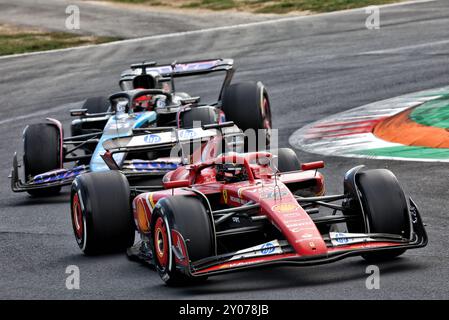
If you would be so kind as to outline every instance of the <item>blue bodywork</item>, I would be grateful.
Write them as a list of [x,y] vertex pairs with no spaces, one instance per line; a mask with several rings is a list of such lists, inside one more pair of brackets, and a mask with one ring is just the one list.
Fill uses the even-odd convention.
[[[128,136],[132,134],[134,128],[139,128],[146,124],[156,121],[158,115],[153,110],[148,112],[137,113],[133,114],[121,113],[111,116],[105,127],[101,138],[93,153],[90,163],[90,171],[94,172],[105,171],[109,170],[106,164],[100,156],[105,153],[105,149],[103,147],[103,142],[112,138]],[[125,155],[124,153],[119,153],[114,155],[114,159],[118,165],[122,165]]]
[[[134,128],[139,128],[157,121],[157,114],[153,111],[147,111],[145,112],[127,114],[129,113],[120,112],[110,117],[106,124],[102,135],[92,155],[89,166],[83,165],[77,166],[70,169],[59,169],[37,175],[32,179],[31,184],[36,184],[49,183],[58,181],[71,180],[82,173],[91,172],[100,172],[110,170],[100,155],[105,153],[103,142],[112,138],[131,136]],[[170,162],[160,161],[131,160],[126,166],[127,169],[137,172],[159,172],[164,173],[177,168],[179,164]],[[126,155],[125,153],[116,153],[113,157],[116,162],[119,166],[123,166]]]

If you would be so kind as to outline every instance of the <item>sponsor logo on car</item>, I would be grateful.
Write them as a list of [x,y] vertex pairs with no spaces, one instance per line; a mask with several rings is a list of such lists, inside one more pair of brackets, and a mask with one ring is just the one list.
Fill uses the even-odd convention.
[[109,133],[111,134],[115,133],[112,131],[121,130],[125,130],[131,128],[132,124],[133,123],[129,122],[117,121],[118,122],[110,123],[107,129],[105,129],[105,133]]
[[182,139],[192,139],[196,137],[197,135],[196,131],[195,130],[187,129],[188,130],[183,130],[179,131],[179,137]]
[[343,233],[336,233],[334,238],[337,243],[344,244],[349,242],[349,240],[347,236]]
[[279,204],[275,205],[272,207],[272,211],[280,213],[291,213],[297,211],[299,208],[300,207],[296,204],[290,203],[287,203],[283,204]]
[[265,255],[272,253],[276,250],[275,249],[274,245],[270,242],[263,244],[261,248],[261,253]]
[[245,200],[237,197],[231,196],[229,197],[230,201],[241,204],[245,204],[249,202]]
[[147,143],[154,144],[152,143],[157,143],[161,141],[161,137],[159,135],[153,134],[149,134],[151,135],[147,135],[144,137],[144,141]]
[[273,199],[275,198],[279,199],[283,197],[288,195],[289,192],[285,191],[284,191],[278,190],[280,191],[269,191],[265,193],[261,193],[260,196],[261,199]]
[[228,202],[228,196],[226,188],[225,190],[223,190],[222,194],[224,203],[227,204]]
[[372,241],[374,240],[368,236],[370,235],[359,233],[350,233],[334,232],[330,232],[329,234],[331,241],[334,246],[347,245],[355,243],[362,243]]
[[315,235],[308,233],[305,234],[304,235],[303,233],[302,238],[308,238],[306,239],[311,238]]
[[309,226],[313,225],[313,222],[305,220],[303,221],[298,222],[296,221],[289,222],[285,225],[289,228],[299,228],[307,226]]
[[265,243],[252,247],[237,251],[234,255],[230,260],[238,260],[248,258],[253,258],[255,257],[268,255],[279,254],[283,253],[281,246],[278,240],[272,240],[272,241]]
[[162,108],[166,107],[166,102],[164,100],[160,99],[159,98],[156,102],[156,107],[158,108]]
[[309,244],[307,245],[313,244],[313,246],[315,246],[315,242],[313,241],[319,241],[317,242],[321,241],[321,237],[311,237],[313,238],[299,239],[295,240],[295,243],[299,243],[303,244],[304,243]]
[[295,218],[300,217],[302,216],[299,211],[298,212],[286,213],[283,214],[283,217],[286,218]]

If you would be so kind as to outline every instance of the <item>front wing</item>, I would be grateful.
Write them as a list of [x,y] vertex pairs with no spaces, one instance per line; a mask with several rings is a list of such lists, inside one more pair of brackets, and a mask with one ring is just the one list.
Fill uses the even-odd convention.
[[22,182],[19,177],[17,155],[15,152],[13,159],[13,166],[10,177],[11,179],[11,188],[13,192],[23,192],[33,190],[44,189],[63,186],[70,185],[76,176],[87,171],[84,167],[78,167],[71,170],[66,170],[62,169],[49,174],[49,175],[40,179],[36,179],[36,181],[31,183]]
[[[409,249],[420,248],[426,246],[428,242],[427,234],[416,204],[410,198],[410,213],[412,220],[413,233],[411,239],[404,239],[396,235],[380,234],[365,234],[362,240],[361,234],[354,234],[354,241],[347,241],[338,245],[331,239],[325,239],[328,245],[328,252],[324,255],[315,255],[301,256],[294,252],[288,244],[284,241],[272,241],[270,249],[270,253],[263,253],[261,249],[253,247],[246,249],[246,254],[242,254],[241,251],[228,254],[220,255],[193,262],[189,262],[188,255],[185,242],[181,235],[174,230],[177,234],[178,239],[177,244],[172,246],[173,251],[176,259],[176,267],[185,274],[194,277],[208,276],[239,271],[251,268],[259,268],[273,266],[310,266],[331,263],[352,256],[359,256],[368,253],[399,249]],[[351,234],[345,234],[345,238],[351,238]],[[356,238],[360,238],[359,242]]]
[[[35,176],[31,182],[23,182],[19,176],[19,167],[17,159],[17,154],[14,154],[13,161],[13,166],[10,177],[11,179],[11,188],[13,192],[23,192],[32,190],[45,189],[55,187],[60,187],[70,185],[77,176],[84,173],[90,172],[89,167],[84,165],[79,166],[69,169],[60,169],[41,174],[42,175]],[[125,162],[120,171],[127,177],[137,179],[148,177],[161,177],[168,172],[177,168],[180,165],[174,161],[156,161],[130,160]],[[160,187],[162,189],[162,182]]]

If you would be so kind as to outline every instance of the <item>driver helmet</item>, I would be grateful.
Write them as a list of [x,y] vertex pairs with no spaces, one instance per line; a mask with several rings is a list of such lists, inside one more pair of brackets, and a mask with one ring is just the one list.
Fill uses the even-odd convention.
[[222,164],[217,164],[216,169],[216,177],[218,181],[233,182],[237,182],[244,181],[248,179],[245,166],[243,164],[231,163],[226,163]]
[[135,99],[133,102],[133,107],[132,109],[137,112],[148,111],[152,111],[154,107],[154,105],[153,96],[149,95],[145,95]]

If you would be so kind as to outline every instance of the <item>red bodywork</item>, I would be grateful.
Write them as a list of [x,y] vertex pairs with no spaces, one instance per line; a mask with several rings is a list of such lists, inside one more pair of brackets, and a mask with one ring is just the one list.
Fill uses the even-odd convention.
[[[324,166],[322,162],[303,164],[301,170],[274,175],[272,169],[267,165],[258,164],[257,159],[273,157],[270,153],[264,152],[241,154],[232,154],[211,158],[212,152],[203,148],[202,159],[207,158],[203,162],[179,168],[167,174],[164,178],[164,183],[166,190],[142,193],[133,200],[134,215],[139,233],[150,235],[152,222],[152,210],[159,200],[175,195],[184,195],[197,196],[199,192],[208,198],[214,195],[219,196],[220,204],[232,207],[239,207],[252,203],[260,204],[258,214],[267,218],[283,235],[293,249],[288,252],[276,253],[269,255],[232,259],[202,268],[190,268],[188,272],[193,276],[197,275],[210,274],[267,264],[286,263],[300,260],[304,264],[317,264],[337,260],[356,251],[383,248],[398,246],[398,242],[375,241],[335,246],[326,242],[312,219],[303,207],[299,205],[297,200],[287,185],[294,183],[306,183],[316,196],[321,196],[325,193],[324,178],[316,169]],[[242,182],[228,183],[221,181],[217,181],[214,164],[221,163],[237,162],[245,164],[248,170],[248,179]],[[172,229],[172,236],[176,241],[178,250],[188,257],[186,247],[181,234]],[[176,259],[177,265],[186,267],[188,260]]]

